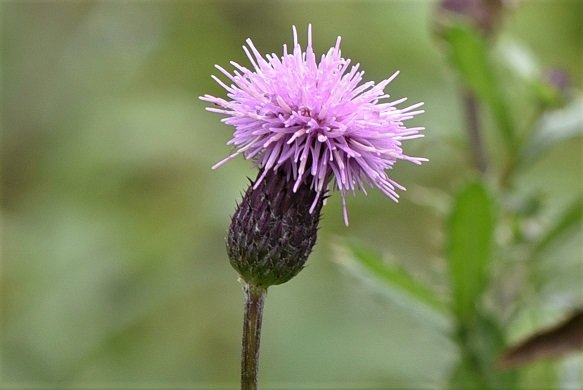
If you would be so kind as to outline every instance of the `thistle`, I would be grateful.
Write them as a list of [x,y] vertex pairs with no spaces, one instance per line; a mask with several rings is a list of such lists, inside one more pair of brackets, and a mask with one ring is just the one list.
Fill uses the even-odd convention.
[[291,52],[284,44],[282,57],[273,54],[261,55],[249,38],[243,48],[252,66],[251,70],[231,60],[234,69],[231,73],[219,65],[215,66],[230,82],[226,83],[214,75],[214,80],[226,90],[228,99],[205,95],[200,98],[215,105],[206,110],[224,115],[222,122],[235,128],[233,138],[227,143],[235,148],[228,157],[216,164],[215,168],[241,154],[259,168],[259,174],[247,190],[232,219],[227,238],[227,248],[231,263],[241,276],[246,298],[243,337],[242,388],[256,388],[257,362],[263,300],[268,287],[288,281],[301,270],[314,245],[323,201],[330,190],[337,190],[342,198],[344,222],[348,225],[346,197],[349,192],[366,191],[367,186],[375,186],[394,201],[399,200],[397,190],[405,189],[386,174],[399,159],[419,164],[427,159],[405,155],[401,141],[422,137],[422,127],[405,127],[404,122],[423,112],[419,103],[403,108],[397,108],[406,98],[390,101],[383,90],[397,76],[398,72],[377,84],[371,81],[362,83],[364,72],[341,56],[340,39],[318,61],[312,47],[312,33],[309,25],[306,49],[302,51],[294,26]]
[[252,184],[247,190],[232,219],[227,238],[227,249],[231,264],[239,273],[244,281],[256,286],[267,287],[284,283],[299,273],[306,261],[315,243],[320,213],[323,202],[320,198],[313,213],[309,213],[310,203],[316,194],[306,185],[300,185],[296,191],[292,189],[286,176],[279,171],[269,171],[265,176],[261,171],[258,177],[264,177],[257,187]]

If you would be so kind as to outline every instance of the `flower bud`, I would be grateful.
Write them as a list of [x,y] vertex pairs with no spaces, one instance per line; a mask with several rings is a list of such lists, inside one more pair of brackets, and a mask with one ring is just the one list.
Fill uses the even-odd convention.
[[553,90],[555,98],[556,105],[559,105],[568,99],[569,95],[569,91],[572,83],[568,73],[560,68],[551,68],[545,72],[544,77],[546,82]]
[[435,19],[436,27],[438,32],[455,22],[464,22],[468,23],[485,36],[491,35],[496,29],[500,22],[504,8],[509,6],[512,1],[506,0],[440,0],[437,7]]
[[[270,170],[266,172],[261,170],[255,182],[251,182],[241,202],[233,215],[227,238],[227,250],[231,264],[238,272],[243,280],[252,285],[263,287],[285,283],[301,271],[315,243],[323,200],[308,184],[303,183],[294,191],[294,181],[290,180],[284,172]],[[311,213],[310,208],[315,201],[316,203]]]

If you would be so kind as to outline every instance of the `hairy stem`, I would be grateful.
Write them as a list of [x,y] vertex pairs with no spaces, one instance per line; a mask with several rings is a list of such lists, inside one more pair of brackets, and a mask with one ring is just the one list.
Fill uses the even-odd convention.
[[244,296],[244,310],[241,363],[241,390],[253,390],[257,389],[258,366],[259,358],[259,352],[264,301],[266,296],[267,290],[264,288],[251,285],[245,282],[243,286]]
[[474,93],[467,88],[464,87],[462,91],[462,96],[463,104],[466,126],[473,162],[475,166],[480,173],[484,173],[486,170],[488,165],[481,135],[479,112],[479,104]]

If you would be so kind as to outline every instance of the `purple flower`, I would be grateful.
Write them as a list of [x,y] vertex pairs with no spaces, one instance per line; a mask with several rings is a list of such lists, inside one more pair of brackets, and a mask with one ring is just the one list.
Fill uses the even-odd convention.
[[377,84],[372,81],[361,83],[364,72],[359,70],[359,64],[351,66],[351,60],[341,57],[340,36],[332,48],[317,61],[312,45],[311,25],[309,26],[307,46],[304,52],[298,42],[296,30],[293,26],[294,45],[291,54],[284,44],[282,57],[272,54],[262,56],[249,38],[243,48],[254,69],[248,69],[231,60],[234,70],[232,74],[217,64],[217,69],[231,81],[230,85],[212,76],[227,92],[228,100],[208,95],[199,97],[219,107],[207,107],[208,111],[226,115],[222,122],[235,127],[234,137],[227,143],[235,146],[235,152],[215,165],[213,169],[240,154],[253,161],[263,170],[263,174],[255,184],[256,188],[270,170],[282,170],[293,183],[294,192],[304,182],[316,193],[310,212],[315,208],[321,196],[325,194],[330,184],[341,193],[345,223],[348,224],[345,199],[348,192],[360,189],[366,194],[366,185],[376,186],[394,201],[398,200],[397,189],[405,190],[385,173],[398,160],[406,160],[418,164],[427,159],[404,155],[401,141],[422,137],[422,127],[405,128],[404,122],[423,112],[417,109],[424,103],[418,103],[405,108],[397,108],[406,98],[384,102],[390,96],[384,93],[384,88],[397,76],[398,72]]

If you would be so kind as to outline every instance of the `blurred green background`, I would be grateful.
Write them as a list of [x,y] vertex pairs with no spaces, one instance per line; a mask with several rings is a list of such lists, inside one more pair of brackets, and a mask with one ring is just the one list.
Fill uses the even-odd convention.
[[[378,81],[398,70],[402,72],[387,90],[395,98],[407,96],[410,102],[424,101],[426,113],[410,124],[427,126],[426,138],[406,144],[407,153],[431,159],[420,168],[399,162],[392,176],[408,188],[398,206],[376,191],[349,199],[350,228],[343,225],[338,195],[331,198],[325,209],[319,241],[306,269],[288,284],[270,289],[266,305],[261,358],[261,383],[285,388],[420,387],[443,383],[455,361],[455,346],[430,323],[369,289],[335,263],[332,243],[355,238],[381,251],[391,251],[406,268],[437,289],[444,285],[443,222],[426,204],[427,197],[447,197],[470,172],[455,80],[431,32],[434,1],[330,1],[50,2],[5,2],[1,3],[2,44],[2,152],[1,386],[54,385],[127,388],[238,387],[242,299],[239,283],[225,256],[224,237],[231,213],[254,170],[242,157],[213,172],[209,167],[231,151],[225,144],[233,131],[205,109],[199,95],[224,96],[224,91],[211,80],[215,63],[228,67],[229,59],[248,64],[240,45],[250,36],[260,51],[280,53],[282,44],[291,42],[291,25],[297,25],[303,41],[308,22],[313,24],[315,50],[323,53],[341,34],[344,56],[362,64],[366,78]],[[506,17],[499,40],[520,40],[540,59],[542,67],[563,67],[576,87],[583,87],[581,1],[526,1]],[[581,189],[581,137],[544,157],[519,178],[520,189],[542,193],[550,215]],[[565,300],[571,303],[580,292],[580,264],[561,261],[567,257],[581,260],[581,243],[544,259],[552,272],[547,291],[533,292],[542,312],[557,313]],[[488,146],[495,154],[497,143],[488,137]]]

